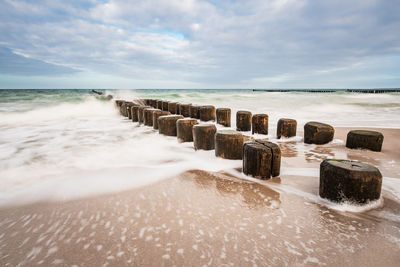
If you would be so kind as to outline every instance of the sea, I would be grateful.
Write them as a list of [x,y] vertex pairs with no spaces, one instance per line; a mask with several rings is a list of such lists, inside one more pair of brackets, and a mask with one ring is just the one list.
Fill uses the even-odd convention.
[[[0,206],[22,204],[51,199],[63,200],[95,194],[114,192],[153,183],[192,169],[211,171],[230,170],[241,166],[241,161],[215,160],[210,151],[194,151],[192,143],[179,144],[176,138],[161,136],[153,129],[139,125],[121,116],[113,101],[109,101],[87,90],[0,90]],[[400,93],[367,94],[343,92],[320,93],[300,92],[264,92],[247,89],[239,90],[152,90],[100,90],[107,95],[112,95],[114,99],[133,100],[141,98],[154,98],[201,105],[206,104],[232,108],[232,128],[235,129],[235,114],[237,110],[247,110],[253,113],[265,113],[269,115],[269,136],[263,136],[274,140],[276,133],[276,125],[279,118],[289,118],[296,119],[300,130],[307,121],[319,121],[338,127],[400,128]],[[297,135],[294,140],[301,141],[302,137]]]

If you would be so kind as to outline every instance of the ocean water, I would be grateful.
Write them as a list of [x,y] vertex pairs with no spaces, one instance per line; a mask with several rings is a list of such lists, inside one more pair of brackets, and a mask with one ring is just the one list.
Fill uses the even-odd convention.
[[[151,128],[138,125],[119,115],[113,101],[107,101],[95,96],[88,90],[0,90],[0,206],[30,203],[43,200],[64,200],[96,194],[116,192],[152,183],[175,176],[186,171],[196,169],[215,172],[226,171],[241,176],[234,170],[241,167],[241,161],[224,160],[214,157],[214,151],[194,151],[192,143],[179,144],[174,137],[161,136]],[[230,107],[232,111],[232,127],[235,128],[235,114],[237,110],[249,110],[255,113],[267,113],[269,117],[269,138],[274,139],[278,119],[284,117],[297,119],[300,130],[307,121],[314,120],[331,124],[333,126],[391,128],[400,129],[400,93],[380,94],[339,93],[263,92],[254,92],[250,90],[107,90],[106,94],[112,94],[115,99],[133,100],[139,98],[160,98],[184,103],[203,104],[211,104],[217,107]],[[306,176],[316,176],[319,170],[299,167],[295,169],[282,166],[282,173],[294,172]],[[396,177],[388,178],[391,191],[400,192],[400,185]],[[301,135],[290,140],[301,142]]]

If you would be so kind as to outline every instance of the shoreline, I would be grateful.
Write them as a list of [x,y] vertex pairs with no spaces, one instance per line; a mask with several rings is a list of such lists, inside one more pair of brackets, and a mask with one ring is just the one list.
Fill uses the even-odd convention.
[[[0,207],[0,224],[2,231],[0,235],[0,265],[60,264],[85,266],[106,264],[115,265],[171,265],[208,264],[215,265],[228,264],[247,265],[252,264],[267,265],[298,264],[355,265],[372,266],[381,265],[396,266],[399,261],[400,241],[400,202],[383,189],[382,195],[383,205],[367,211],[353,212],[345,207],[341,210],[328,207],[318,201],[319,177],[296,174],[296,168],[315,170],[323,158],[345,156],[351,159],[361,159],[365,162],[374,163],[382,172],[383,176],[400,177],[400,169],[395,164],[400,158],[398,141],[399,131],[395,129],[381,129],[385,137],[382,152],[346,149],[344,142],[334,142],[320,146],[303,144],[302,140],[278,142],[282,151],[282,176],[265,181],[240,178],[234,171],[216,173],[199,170],[186,171],[180,175],[142,186],[114,193],[106,193],[65,201],[47,201],[21,206]],[[342,128],[335,127],[335,139],[343,140],[349,130],[358,127]],[[285,175],[285,168],[295,171]],[[388,159],[395,161],[392,165],[387,163]]]

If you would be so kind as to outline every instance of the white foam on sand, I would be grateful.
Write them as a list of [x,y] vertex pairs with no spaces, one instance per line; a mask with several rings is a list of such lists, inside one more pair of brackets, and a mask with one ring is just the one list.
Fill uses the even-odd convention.
[[[120,191],[152,183],[175,176],[188,170],[195,169],[214,171],[240,167],[241,161],[224,160],[220,158],[215,158],[214,151],[195,151],[192,143],[178,143],[176,137],[168,137],[161,135],[150,127],[142,126],[118,115],[111,103],[95,102],[89,100],[72,109],[67,104],[63,104],[56,108],[46,108],[19,114],[21,118],[31,116],[26,124],[22,121],[11,123],[1,124],[2,129],[0,151],[1,158],[0,167],[0,206],[12,204],[22,204],[49,199],[63,200],[103,193]],[[34,118],[40,115],[46,118]]]

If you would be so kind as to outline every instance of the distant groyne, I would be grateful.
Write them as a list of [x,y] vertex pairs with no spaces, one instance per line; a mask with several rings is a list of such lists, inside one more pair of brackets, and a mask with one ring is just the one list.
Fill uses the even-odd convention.
[[380,93],[393,93],[400,92],[400,88],[394,88],[390,89],[253,89],[253,92],[259,91],[264,92],[300,92],[321,93],[325,93],[342,92],[363,93],[375,93],[373,94]]

